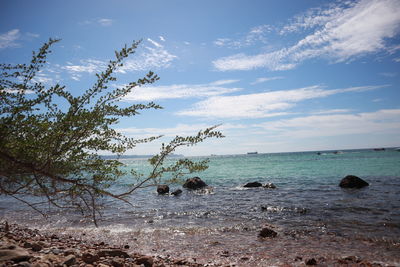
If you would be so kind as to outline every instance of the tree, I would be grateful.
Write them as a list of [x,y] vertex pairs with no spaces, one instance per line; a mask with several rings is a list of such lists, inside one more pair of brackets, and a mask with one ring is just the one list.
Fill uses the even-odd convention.
[[[156,82],[160,78],[151,71],[144,77],[114,90],[108,90],[112,82],[116,81],[115,71],[122,66],[125,58],[134,53],[140,42],[135,42],[130,46],[115,52],[115,59],[109,61],[107,68],[97,75],[97,80],[92,87],[79,96],[74,96],[63,86],[57,84],[48,88],[43,84],[36,81],[35,77],[45,65],[51,46],[60,40],[50,39],[33,56],[30,64],[0,64],[0,194],[9,196],[21,201],[45,215],[41,208],[45,202],[58,208],[80,210],[84,216],[90,215],[97,227],[97,217],[102,198],[110,197],[129,203],[127,197],[137,189],[155,185],[168,173],[172,183],[186,174],[207,169],[207,160],[196,162],[186,159],[181,159],[166,167],[165,159],[180,146],[191,146],[212,137],[219,138],[224,137],[219,131],[215,131],[215,126],[199,132],[196,136],[183,137],[177,136],[168,144],[163,144],[160,153],[149,160],[153,170],[146,175],[131,171],[132,183],[123,193],[114,193],[111,186],[123,176],[128,174],[121,170],[122,163],[116,159],[106,159],[98,155],[98,151],[108,151],[118,156],[140,144],[150,142],[161,136],[157,136],[139,140],[127,137],[113,129],[121,117],[129,117],[138,115],[140,111],[148,109],[158,109],[163,108],[152,102],[145,104],[135,104],[128,107],[122,107],[117,103],[136,87]],[[64,105],[58,105],[62,100]]]

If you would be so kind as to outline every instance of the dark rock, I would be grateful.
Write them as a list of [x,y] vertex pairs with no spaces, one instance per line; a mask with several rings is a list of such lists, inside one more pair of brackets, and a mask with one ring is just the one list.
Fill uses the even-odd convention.
[[317,261],[313,258],[306,260],[305,263],[307,265],[317,265]]
[[276,189],[277,187],[272,183],[267,183],[262,187],[269,189]]
[[41,251],[43,247],[38,243],[32,243],[31,246],[32,251],[37,252]]
[[157,193],[160,194],[168,194],[169,192],[169,186],[167,185],[158,185],[157,188]]
[[262,229],[259,234],[259,237],[266,238],[266,237],[273,238],[277,236],[277,232],[276,232],[273,230],[269,228],[266,227]]
[[183,191],[180,189],[178,189],[171,193],[172,195],[176,196],[180,195]]
[[246,184],[242,187],[250,188],[261,187],[262,187],[262,184],[258,182],[250,182]]
[[183,186],[185,188],[195,190],[203,188],[207,186],[207,185],[201,178],[197,177],[192,177],[194,178],[187,179]]
[[123,260],[119,258],[115,257],[117,258],[112,259],[111,264],[113,267],[121,267],[125,266]]
[[88,264],[92,264],[100,259],[98,255],[94,255],[90,253],[83,253],[82,258],[81,256],[82,261],[83,261]]
[[135,263],[140,265],[144,265],[146,267],[152,267],[154,262],[153,258],[149,256],[143,256],[136,258]]
[[75,264],[76,263],[76,259],[75,255],[69,255],[66,257],[65,258],[62,264],[63,265],[70,266]]
[[10,246],[7,248],[1,248],[0,251],[0,264],[1,262],[10,261],[17,262],[30,261],[28,260],[32,257],[27,250],[14,246]]
[[96,254],[100,257],[119,257],[128,258],[130,257],[129,254],[124,251],[117,249],[112,249],[108,250],[109,249],[105,250],[101,250]]
[[345,188],[361,188],[369,185],[367,182],[360,178],[356,176],[352,175],[348,175],[342,179],[339,185],[340,187]]
[[129,245],[125,245],[124,248],[125,249],[129,249],[131,247]]

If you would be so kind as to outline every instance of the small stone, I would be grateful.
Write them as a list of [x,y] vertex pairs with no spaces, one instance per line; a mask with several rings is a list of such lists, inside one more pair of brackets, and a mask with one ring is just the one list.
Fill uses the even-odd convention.
[[83,261],[88,264],[91,264],[99,260],[99,256],[98,255],[94,255],[90,253],[83,253],[82,258],[81,256],[82,261]]
[[131,247],[129,245],[125,245],[124,248],[125,249],[129,249]]
[[62,264],[65,265],[70,266],[75,264],[76,263],[76,259],[75,255],[69,255],[66,257],[65,258]]
[[128,258],[130,257],[129,254],[124,251],[117,249],[113,249],[109,250],[101,250],[97,253],[98,257],[119,257]]
[[123,267],[124,265],[124,263],[122,259],[115,257],[117,258],[113,258],[111,262],[111,265],[114,267]]
[[41,251],[43,247],[38,243],[32,243],[31,246],[32,251],[37,252]]
[[183,191],[180,189],[179,189],[175,190],[175,191],[170,194],[176,196],[177,196],[181,194]]
[[277,236],[277,232],[276,232],[273,230],[269,228],[266,227],[262,229],[259,234],[259,237],[266,238],[266,237],[273,238]]
[[136,258],[135,263],[140,265],[144,265],[146,267],[152,267],[154,262],[152,257],[148,256],[142,256],[138,258]]
[[317,265],[317,261],[313,258],[306,260],[305,263],[307,265]]

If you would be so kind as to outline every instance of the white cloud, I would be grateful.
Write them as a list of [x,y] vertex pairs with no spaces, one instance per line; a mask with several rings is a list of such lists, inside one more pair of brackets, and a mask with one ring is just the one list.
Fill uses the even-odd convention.
[[391,72],[383,72],[379,74],[386,77],[392,78],[397,76],[397,73]]
[[235,119],[246,118],[262,118],[286,115],[290,113],[286,111],[293,107],[299,102],[311,99],[327,97],[336,94],[352,92],[361,92],[381,88],[386,86],[370,86],[354,87],[329,90],[325,90],[320,86],[313,86],[297,89],[276,91],[243,95],[229,96],[215,96],[197,103],[191,109],[178,112],[177,115],[193,116],[217,118],[231,118]]
[[344,4],[330,5],[328,9],[311,12],[297,19],[297,21],[284,27],[281,32],[282,33],[297,31],[300,29],[311,29],[314,31],[300,40],[294,45],[271,52],[254,55],[237,54],[232,56],[221,58],[213,62],[215,68],[222,71],[233,70],[249,70],[264,67],[271,70],[284,70],[291,69],[305,60],[320,57],[327,58],[336,62],[341,62],[359,57],[369,53],[375,53],[381,51],[388,51],[392,48],[386,43],[387,39],[395,37],[399,33],[400,27],[400,2],[396,0],[362,0],[357,2],[347,2]]
[[114,21],[112,19],[102,18],[103,19],[98,19],[97,22],[102,26],[110,26],[112,25]]
[[0,34],[0,49],[2,49],[10,47],[16,47],[19,45],[16,42],[21,36],[19,29],[14,29],[2,34]]
[[[150,70],[165,68],[169,67],[171,63],[177,56],[171,54],[160,44],[150,39],[147,38],[148,44],[143,47],[139,47],[136,54],[129,58],[125,61],[123,66],[116,71],[120,73],[125,73],[133,71]],[[72,79],[79,81],[83,73],[87,73],[91,74],[98,73],[105,70],[107,67],[108,62],[96,59],[83,59],[79,61],[79,64],[74,64],[70,62],[67,62],[67,65],[61,68],[70,73]]]
[[322,110],[313,112],[314,115],[326,114],[330,114],[345,113],[349,113],[353,110],[349,109],[331,109],[327,110]]
[[163,46],[160,44],[149,38],[147,38],[148,41],[156,47],[158,48],[162,48]]
[[[197,134],[198,130],[203,130],[214,125],[204,124],[179,124],[175,126],[167,128],[138,128],[134,127],[126,128],[119,128],[115,130],[122,133],[126,135],[131,135],[140,136],[140,138],[145,137],[157,135],[163,135],[167,137],[174,137],[177,135],[181,136],[185,136]],[[238,124],[234,124],[226,123],[228,124],[223,124],[217,127],[217,130],[226,131],[232,129],[243,129],[247,127],[246,125]]]
[[215,45],[221,47],[235,48],[235,49],[249,46],[254,44],[258,42],[265,43],[267,42],[266,34],[272,31],[272,27],[269,25],[259,25],[261,26],[254,27],[243,37],[238,40],[233,40],[229,38],[219,38],[213,42]]
[[281,76],[276,76],[274,77],[265,77],[257,78],[256,81],[252,82],[251,84],[253,85],[266,82],[269,81],[281,79],[285,78]]
[[163,99],[195,98],[204,97],[209,97],[235,92],[241,90],[241,88],[231,88],[221,87],[221,85],[229,84],[238,81],[236,80],[222,80],[207,84],[187,85],[184,84],[180,85],[158,86],[148,86],[135,88],[133,91],[124,98],[124,101],[151,101]]
[[163,36],[159,36],[159,39],[164,42],[166,41],[164,37]]
[[72,63],[68,62],[69,64],[63,67],[62,68],[66,70],[71,74],[71,78],[74,80],[79,81],[81,77],[81,73],[88,73],[90,74],[99,73],[105,69],[107,65],[104,61],[93,59],[87,59],[83,60],[80,60],[80,64],[77,64],[73,65]]
[[119,72],[126,73],[124,72],[156,69],[167,68],[171,65],[172,61],[176,59],[177,57],[166,50],[164,46],[160,44],[149,38],[146,40],[152,45],[145,45],[144,49],[140,49],[137,55],[131,59],[127,59],[123,67],[119,69]]
[[354,114],[315,115],[275,121],[254,125],[263,129],[271,135],[282,137],[289,136],[296,138],[305,138],[329,136],[347,135],[352,134],[367,134],[390,133],[398,133],[400,129],[400,109],[389,109],[370,112]]

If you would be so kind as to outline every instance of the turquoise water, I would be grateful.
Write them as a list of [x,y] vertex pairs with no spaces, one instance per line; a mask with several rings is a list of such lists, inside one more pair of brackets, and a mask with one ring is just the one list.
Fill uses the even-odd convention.
[[[318,154],[314,152],[246,155],[216,156],[210,157],[209,169],[199,175],[211,188],[201,192],[184,191],[180,197],[158,195],[153,187],[137,191],[130,197],[133,207],[114,201],[108,202],[100,221],[101,229],[93,229],[90,223],[74,215],[57,212],[44,223],[40,217],[20,205],[12,204],[11,200],[3,199],[0,209],[0,214],[6,219],[52,229],[63,229],[63,231],[92,231],[92,238],[104,238],[118,242],[135,243],[132,247],[146,251],[154,249],[154,243],[158,244],[165,252],[170,254],[191,256],[201,243],[203,248],[197,253],[210,253],[214,248],[212,244],[223,242],[228,249],[239,251],[255,251],[260,254],[261,248],[268,249],[273,254],[289,247],[296,252],[300,250],[317,251],[321,254],[334,250],[342,254],[336,242],[342,242],[339,247],[355,254],[361,253],[377,257],[385,257],[391,262],[399,263],[400,248],[400,152],[388,149],[384,151],[364,150],[350,150],[335,154],[329,151]],[[261,247],[255,237],[260,227],[268,225],[276,230],[281,238],[272,248],[263,243]],[[341,179],[349,174],[356,175],[367,181],[371,186],[358,190],[342,189],[338,186]],[[124,159],[127,168],[145,172],[150,170],[146,159]],[[275,184],[278,189],[266,189],[262,188],[244,189],[243,184],[255,181]],[[130,182],[131,177],[126,177],[122,184]],[[170,185],[172,191],[181,185]]]

